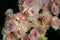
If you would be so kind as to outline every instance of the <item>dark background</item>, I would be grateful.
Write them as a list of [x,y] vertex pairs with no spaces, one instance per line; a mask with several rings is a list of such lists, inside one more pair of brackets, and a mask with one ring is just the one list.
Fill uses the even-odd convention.
[[[5,17],[6,17],[4,13],[5,13],[6,10],[10,8],[14,10],[15,13],[19,11],[17,4],[18,6],[18,0],[0,0],[0,39],[2,39],[3,35],[2,37],[1,31],[4,26],[5,21]],[[46,35],[48,38],[48,40],[60,40],[60,30],[55,31],[54,29],[50,28],[49,29],[46,34]],[[60,15],[59,14],[59,16],[60,16]]]

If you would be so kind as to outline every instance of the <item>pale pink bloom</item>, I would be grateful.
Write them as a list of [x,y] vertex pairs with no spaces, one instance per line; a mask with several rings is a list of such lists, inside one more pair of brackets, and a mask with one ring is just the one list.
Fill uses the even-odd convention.
[[29,8],[27,12],[29,16],[33,16],[35,14],[35,10],[32,6],[31,8]]
[[38,28],[40,26],[40,22],[37,20],[32,20],[32,24],[34,28]]
[[45,24],[50,24],[52,17],[52,16],[48,10],[47,9],[43,11],[42,16],[42,23]]
[[20,23],[20,24],[23,29],[25,32],[29,30],[31,27],[30,22],[29,24],[28,20],[25,20]]
[[54,15],[58,15],[59,13],[59,7],[55,4],[53,4],[51,8],[51,10]]
[[13,34],[9,34],[6,38],[6,40],[16,40],[15,36]]
[[21,13],[22,13],[26,12],[29,7],[27,3],[25,2],[21,5],[19,5],[19,9]]
[[22,35],[20,34],[24,32],[23,31],[22,28],[19,28],[16,33]]
[[48,29],[46,26],[41,25],[40,27],[36,28],[36,30],[38,30],[40,34],[40,37],[46,36],[45,35]]
[[42,20],[45,24],[45,22],[48,23],[49,19],[48,15],[44,16],[43,16]]
[[31,40],[38,40],[40,38],[40,34],[36,29],[32,29],[30,32],[30,36]]
[[51,0],[52,2],[56,4],[60,7],[60,0]]
[[17,25],[18,23],[14,20],[9,20],[7,23],[7,29],[11,31],[15,31],[17,29]]
[[38,0],[26,0],[26,2],[30,7],[35,5],[35,6],[39,5],[35,2]]
[[26,36],[21,37],[21,40],[30,40],[30,39],[28,35],[24,35]]
[[34,19],[35,18],[36,20],[39,14],[38,11],[39,13],[39,7],[36,6],[32,7],[34,6],[30,7],[27,11],[27,15],[28,15],[32,18]]
[[15,33],[19,39],[21,37],[26,34],[25,33],[25,32],[23,28],[21,27],[19,27],[15,32]]
[[[51,0],[38,0],[38,2],[37,2],[39,5],[41,9],[42,7],[42,9],[47,7],[50,1]],[[37,1],[37,0],[36,0],[36,1]]]
[[19,5],[21,5],[25,2],[29,4],[35,0],[19,0]]
[[48,28],[42,25],[41,24],[40,28],[43,32],[44,35],[46,33]]
[[57,29],[55,30],[59,29],[60,21],[57,17],[53,17],[52,19],[51,26],[52,24],[52,28]]

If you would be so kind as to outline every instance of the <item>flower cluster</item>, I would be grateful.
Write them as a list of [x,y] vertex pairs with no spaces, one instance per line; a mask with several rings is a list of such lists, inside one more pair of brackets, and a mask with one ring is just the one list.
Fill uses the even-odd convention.
[[17,13],[14,13],[12,9],[8,9],[5,13],[6,17],[7,16],[5,21],[5,25],[3,26],[5,26],[2,31],[3,36],[3,40],[48,40],[48,39],[45,35],[47,31],[49,28],[50,27],[51,27],[56,30],[60,29],[60,19],[56,16],[58,16],[60,12],[59,13],[60,7],[60,0],[19,0],[18,3],[19,1],[18,7],[19,5],[19,10],[21,10]]

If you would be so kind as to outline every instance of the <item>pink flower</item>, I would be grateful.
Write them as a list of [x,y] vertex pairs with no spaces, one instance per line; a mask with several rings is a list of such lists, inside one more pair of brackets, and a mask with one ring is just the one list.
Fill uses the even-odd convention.
[[19,28],[16,29],[14,33],[15,33],[18,38],[23,37],[21,36],[25,35],[25,31],[21,26],[20,24]]
[[30,33],[30,38],[33,40],[38,40],[39,37],[40,39],[40,34],[36,29],[32,29]]
[[47,15],[45,16],[43,16],[42,20],[45,24],[46,21],[46,24],[48,20],[49,20]]
[[[38,17],[39,7],[35,6],[34,5],[28,9],[27,12],[26,12],[28,16],[30,16],[31,18],[35,18],[36,19]],[[33,6],[34,6],[34,7]]]
[[31,16],[35,14],[35,11],[33,7],[29,8],[29,9],[27,13],[29,13],[27,14]]
[[53,4],[51,8],[51,10],[54,15],[58,15],[59,13],[59,7],[55,4]]
[[45,24],[49,25],[51,22],[52,16],[48,10],[44,10],[42,14],[42,23]]
[[26,36],[21,37],[21,40],[30,40],[28,35],[24,35]]
[[55,25],[59,25],[59,19],[57,17],[53,17],[52,22],[52,26]]
[[16,40],[16,39],[13,34],[9,34],[6,39],[7,40]]
[[31,27],[30,22],[29,24],[28,20],[24,20],[23,22],[22,20],[20,24],[22,28],[25,32],[28,31]]
[[10,31],[14,30],[15,27],[16,29],[16,24],[17,26],[16,21],[12,20],[9,20],[7,24],[8,31],[9,29]]
[[52,19],[51,26],[52,24],[52,28],[56,29],[55,30],[59,29],[60,24],[60,20],[56,17],[53,17]]
[[41,8],[44,8],[46,6],[44,5],[46,4],[42,3],[40,4]]
[[41,38],[43,35],[44,37],[46,33],[48,28],[45,26],[42,25],[35,30],[38,30],[39,31]]
[[50,0],[39,0],[39,5],[41,9],[42,7],[42,9],[47,7],[48,3],[49,5]]
[[52,2],[56,4],[60,7],[60,0],[51,0]]
[[19,28],[16,33],[20,35],[24,32],[23,31],[21,28]]
[[52,25],[54,25],[58,24],[58,20],[57,19],[53,21],[52,20]]

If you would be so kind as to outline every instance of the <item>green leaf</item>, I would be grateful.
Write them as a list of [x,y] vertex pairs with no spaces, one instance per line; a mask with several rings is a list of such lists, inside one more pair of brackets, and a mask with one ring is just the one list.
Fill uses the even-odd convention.
[[48,40],[48,38],[47,37],[43,37],[38,40]]

